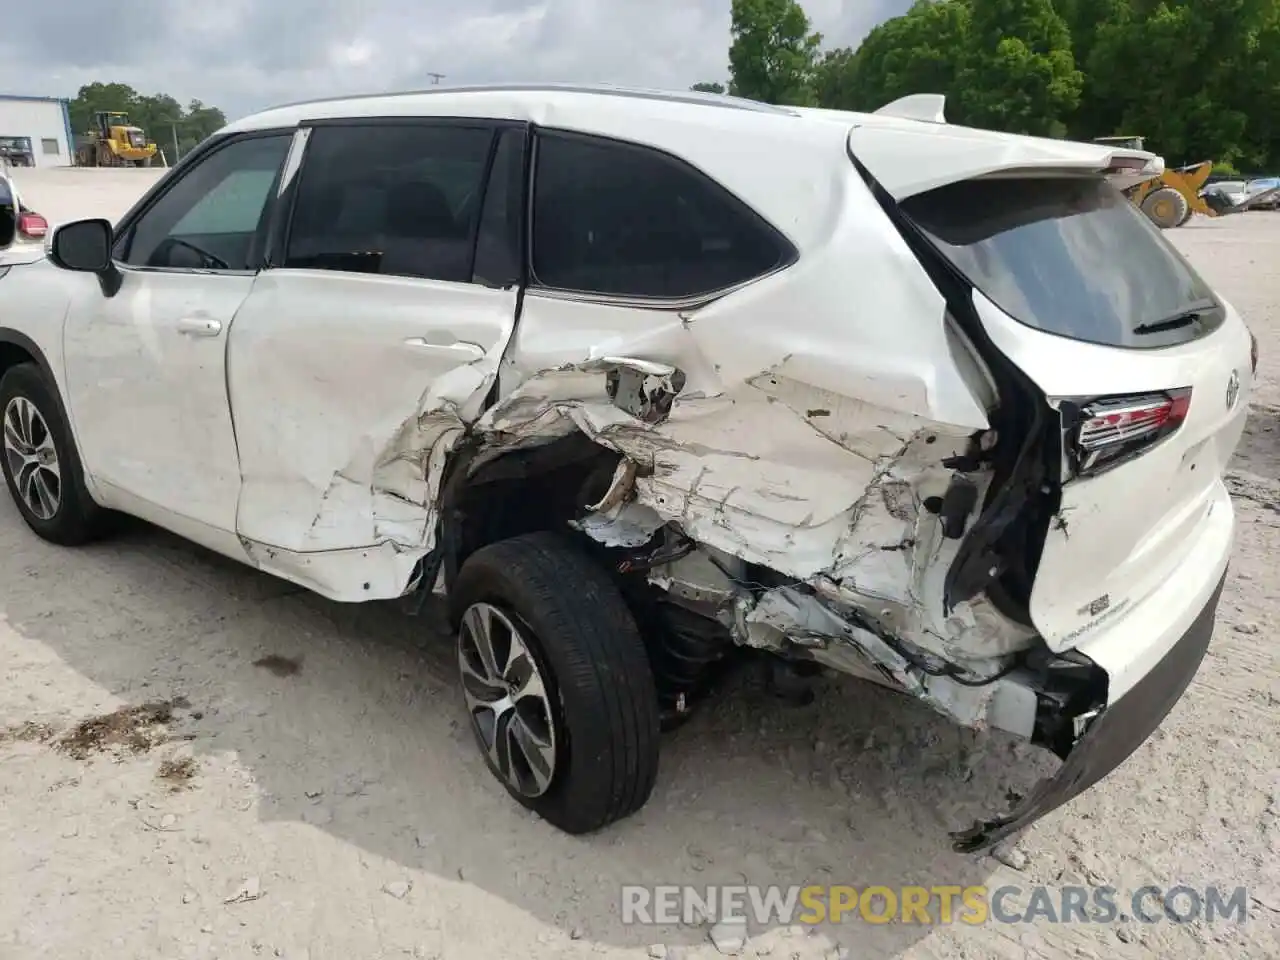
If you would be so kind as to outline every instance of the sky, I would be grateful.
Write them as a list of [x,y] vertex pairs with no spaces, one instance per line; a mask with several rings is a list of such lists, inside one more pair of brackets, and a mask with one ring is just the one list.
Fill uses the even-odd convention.
[[[0,93],[71,97],[86,82],[126,82],[142,93],[167,93],[186,103],[194,98],[223,109],[230,119],[279,103],[333,95],[422,88],[432,83],[431,73],[445,74],[444,84],[540,81],[597,82],[680,89],[700,80],[723,81],[727,76],[730,0],[264,0],[216,0],[192,3],[175,0],[25,0],[7,5],[0,37]],[[904,12],[912,0],[801,0],[828,46],[855,45],[875,23]]]

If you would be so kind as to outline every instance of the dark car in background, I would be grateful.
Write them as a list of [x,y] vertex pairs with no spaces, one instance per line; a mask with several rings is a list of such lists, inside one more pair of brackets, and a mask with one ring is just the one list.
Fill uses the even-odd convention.
[[30,137],[8,136],[0,136],[0,162],[7,160],[10,166],[19,167],[35,167],[35,155]]

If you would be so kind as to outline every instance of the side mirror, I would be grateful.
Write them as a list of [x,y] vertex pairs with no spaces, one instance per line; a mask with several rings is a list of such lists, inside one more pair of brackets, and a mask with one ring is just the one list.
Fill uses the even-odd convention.
[[111,271],[113,264],[111,253],[113,230],[111,223],[105,219],[84,219],[56,227],[50,241],[50,258],[55,265],[66,270],[102,274]]

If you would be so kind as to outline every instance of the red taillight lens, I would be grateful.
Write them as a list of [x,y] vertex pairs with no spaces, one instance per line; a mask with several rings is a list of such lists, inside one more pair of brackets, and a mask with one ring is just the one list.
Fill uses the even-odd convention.
[[1192,392],[1189,387],[1160,393],[1099,398],[1080,404],[1078,425],[1075,429],[1072,445],[1074,474],[1078,476],[1097,475],[1144,452],[1177,430],[1187,416]]
[[43,238],[47,234],[48,224],[44,217],[38,214],[30,213],[24,213],[19,215],[17,223],[17,228],[20,233],[33,239]]

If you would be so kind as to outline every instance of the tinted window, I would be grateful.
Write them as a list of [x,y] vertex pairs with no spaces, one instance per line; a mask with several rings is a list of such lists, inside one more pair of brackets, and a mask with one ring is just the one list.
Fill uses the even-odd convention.
[[394,275],[462,282],[471,281],[474,240],[482,199],[482,190],[494,133],[490,128],[421,124],[347,124],[313,129],[300,178],[284,266]]
[[560,135],[539,137],[533,211],[533,269],[537,282],[547,287],[622,296],[673,298],[713,292],[767,273],[789,260],[793,254],[784,238],[734,196],[693,168],[659,152],[616,142]]
[[1192,340],[1220,326],[1224,314],[1207,285],[1146,217],[1109,183],[1092,178],[966,180],[907,199],[901,206],[967,279],[1005,312],[1027,326],[1080,341],[1124,347],[1158,347]]
[[282,134],[233,141],[205,157],[189,170],[146,211],[128,233],[116,257],[133,266],[207,268],[244,270],[256,265],[255,240],[263,223],[275,179],[289,148],[292,135]]

